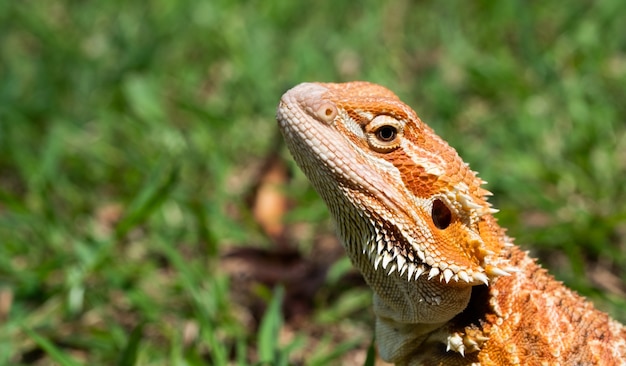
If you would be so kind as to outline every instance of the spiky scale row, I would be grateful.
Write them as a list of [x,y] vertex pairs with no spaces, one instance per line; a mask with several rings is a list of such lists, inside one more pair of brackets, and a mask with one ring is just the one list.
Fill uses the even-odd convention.
[[[446,283],[462,281],[469,284],[477,281],[486,285],[489,285],[489,277],[509,276],[512,273],[519,270],[513,266],[499,267],[492,265],[486,265],[483,272],[473,272],[469,273],[456,265],[449,265],[442,261],[440,266],[436,266],[434,260],[429,256],[425,256],[423,252],[419,251],[416,253],[421,262],[416,263],[414,257],[410,258],[401,254],[397,248],[392,248],[393,254],[387,250],[387,246],[380,242],[370,241],[369,249],[364,248],[362,252],[372,258],[373,266],[376,271],[380,265],[390,275],[397,271],[402,278],[406,272],[408,281],[417,280],[423,273],[427,273],[429,280],[436,278]],[[382,238],[378,234],[376,238]]]

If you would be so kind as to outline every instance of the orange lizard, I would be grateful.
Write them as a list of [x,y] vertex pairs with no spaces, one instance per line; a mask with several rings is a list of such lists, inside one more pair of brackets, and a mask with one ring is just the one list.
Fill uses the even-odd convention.
[[403,365],[626,365],[626,328],[556,280],[524,251],[520,250],[498,225],[492,214],[496,212],[486,200],[490,193],[482,187],[484,183],[445,141],[419,119],[415,112],[388,89],[365,81],[340,84],[303,83],[284,93],[278,108],[277,119],[290,151],[328,207],[346,251],[373,291],[376,320],[376,338],[380,355],[384,360]]

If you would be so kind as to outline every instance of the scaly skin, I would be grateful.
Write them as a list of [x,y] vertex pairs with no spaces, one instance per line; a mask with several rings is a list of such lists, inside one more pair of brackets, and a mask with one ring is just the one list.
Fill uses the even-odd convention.
[[285,93],[278,108],[277,119],[291,153],[329,208],[346,251],[373,291],[378,349],[383,360],[403,365],[556,365],[560,364],[597,365],[626,365],[626,328],[557,281],[508,238],[492,216],[495,211],[486,200],[489,192],[481,187],[483,183],[451,147],[418,118],[414,111],[383,87],[363,81],[341,84],[303,83]]

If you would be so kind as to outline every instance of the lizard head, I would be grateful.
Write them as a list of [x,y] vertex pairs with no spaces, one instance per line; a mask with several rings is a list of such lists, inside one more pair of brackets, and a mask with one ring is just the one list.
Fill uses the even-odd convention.
[[375,269],[381,266],[390,273],[396,271],[410,280],[425,276],[447,282],[474,284],[487,283],[490,278],[508,274],[506,266],[497,256],[508,240],[491,215],[495,211],[485,199],[490,193],[481,187],[484,183],[445,141],[419,119],[415,112],[390,91],[381,86],[365,82],[352,82],[341,84],[303,83],[293,88],[282,97],[277,113],[277,119],[289,148],[296,161],[325,201],[335,220],[342,240],[353,261],[360,261],[354,257],[364,255]]

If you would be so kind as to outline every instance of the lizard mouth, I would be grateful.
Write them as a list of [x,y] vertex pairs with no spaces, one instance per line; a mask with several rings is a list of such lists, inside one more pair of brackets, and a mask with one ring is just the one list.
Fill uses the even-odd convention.
[[494,255],[487,250],[483,249],[482,239],[478,236],[471,238],[469,246],[478,252],[482,252],[480,262],[467,261],[443,256],[441,252],[433,253],[428,250],[428,246],[433,247],[432,243],[408,239],[420,234],[403,232],[406,228],[398,224],[383,226],[372,223],[374,228],[374,234],[363,243],[362,254],[367,256],[374,269],[386,271],[389,276],[394,275],[404,278],[408,281],[416,281],[425,279],[429,281],[439,281],[447,284],[488,285],[491,280],[501,276],[508,276],[518,270],[510,266],[507,260]]
[[385,270],[389,276],[395,274],[409,281],[417,281],[423,277],[429,280],[436,280],[446,283],[463,283],[471,285],[488,284],[489,278],[487,271],[481,266],[468,266],[444,261],[428,252],[424,247],[426,245],[407,242],[397,228],[383,228],[377,227],[372,238],[366,242],[363,248],[363,254],[367,255],[375,270]]

